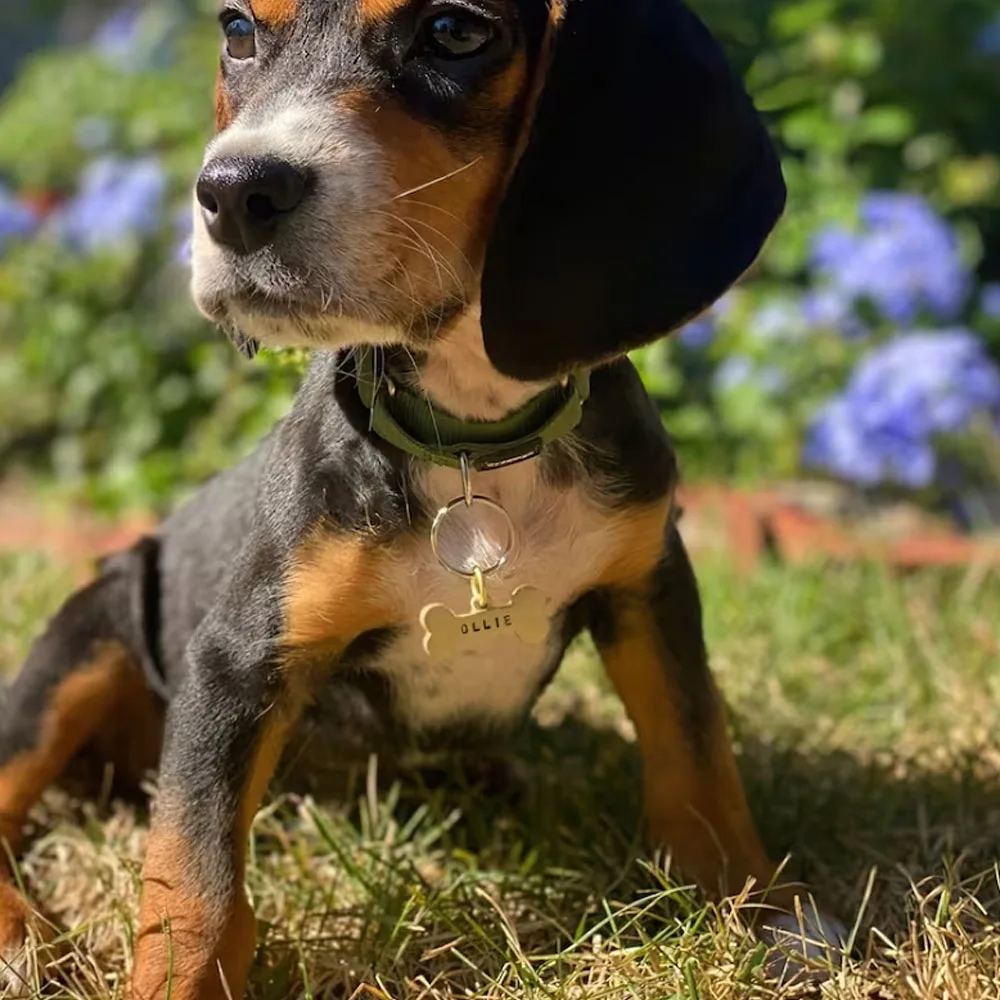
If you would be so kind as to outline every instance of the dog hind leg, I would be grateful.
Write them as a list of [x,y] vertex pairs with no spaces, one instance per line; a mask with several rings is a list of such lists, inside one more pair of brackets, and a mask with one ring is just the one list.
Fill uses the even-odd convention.
[[21,670],[0,700],[0,992],[22,993],[28,988],[26,947],[32,932],[41,933],[30,907],[13,883],[12,860],[22,846],[24,828],[30,811],[48,785],[60,778],[69,763],[85,748],[93,748],[127,780],[136,781],[158,761],[163,711],[159,698],[148,687],[139,664],[144,654],[141,623],[135,620],[134,597],[152,566],[149,546],[141,546],[111,560],[98,580],[70,597],[31,650]]

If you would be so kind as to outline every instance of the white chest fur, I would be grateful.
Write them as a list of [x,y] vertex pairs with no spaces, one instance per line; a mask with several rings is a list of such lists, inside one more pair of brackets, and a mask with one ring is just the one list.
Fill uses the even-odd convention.
[[[392,680],[397,711],[414,728],[435,728],[471,717],[503,723],[524,711],[550,667],[560,639],[557,627],[560,613],[587,589],[612,557],[616,536],[608,517],[580,488],[557,490],[542,481],[537,460],[473,477],[474,490],[503,505],[515,528],[515,547],[506,565],[488,581],[491,604],[506,604],[518,587],[535,586],[546,598],[550,627],[547,641],[527,644],[511,631],[501,629],[489,636],[473,635],[442,652],[425,652],[420,616],[427,604],[442,603],[458,614],[470,610],[470,583],[442,567],[434,556],[428,537],[419,537],[399,555],[387,594],[406,628],[381,656],[376,668]],[[456,471],[431,467],[417,479],[423,502],[433,510],[461,495],[461,478]]]

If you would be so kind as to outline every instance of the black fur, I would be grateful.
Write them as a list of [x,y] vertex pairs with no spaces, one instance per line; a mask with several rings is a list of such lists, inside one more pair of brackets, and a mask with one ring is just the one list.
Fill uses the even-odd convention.
[[510,184],[493,231],[482,284],[483,324],[489,358],[501,372],[520,379],[539,379],[607,359],[671,331],[708,308],[751,265],[784,209],[785,189],[775,150],[752,104],[706,27],[678,0],[569,0],[527,148]]

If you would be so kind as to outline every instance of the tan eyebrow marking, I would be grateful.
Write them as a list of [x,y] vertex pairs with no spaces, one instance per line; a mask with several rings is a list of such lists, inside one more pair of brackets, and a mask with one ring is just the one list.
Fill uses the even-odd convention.
[[408,5],[409,0],[360,0],[359,9],[362,20],[367,24],[374,23],[388,19],[392,14]]
[[216,129],[219,133],[224,130],[233,120],[232,108],[225,87],[225,81],[221,69],[217,72],[215,95],[215,117]]
[[277,26],[287,23],[294,19],[298,12],[299,0],[251,0],[251,7],[256,18],[268,25]]

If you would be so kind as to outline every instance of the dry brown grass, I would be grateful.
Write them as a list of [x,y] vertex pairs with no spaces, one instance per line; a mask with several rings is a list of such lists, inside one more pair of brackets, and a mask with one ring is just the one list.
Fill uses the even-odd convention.
[[[776,987],[760,974],[765,952],[743,929],[738,906],[712,907],[642,857],[638,767],[629,726],[585,646],[574,652],[518,749],[527,773],[527,789],[517,803],[485,799],[456,776],[451,788],[429,790],[411,782],[385,791],[364,778],[346,804],[320,807],[307,798],[278,797],[258,817],[249,884],[260,920],[261,947],[250,988],[253,997],[438,997],[677,998],[696,1000],[812,995],[849,1000],[993,1000],[1000,997],[1000,590],[996,580],[936,575],[894,580],[874,569],[770,570],[748,583],[710,569],[703,574],[717,671],[735,710],[734,731],[751,800],[772,852],[791,854],[789,872],[807,877],[822,902],[855,923],[855,955],[832,966],[825,986]],[[51,995],[96,999],[115,995],[129,954],[144,836],[144,817],[120,803],[85,804],[54,792],[37,815],[40,833],[22,864],[23,881],[60,930],[58,957],[45,953]],[[23,557],[0,562],[0,668],[14,665],[68,583],[60,571]]]

